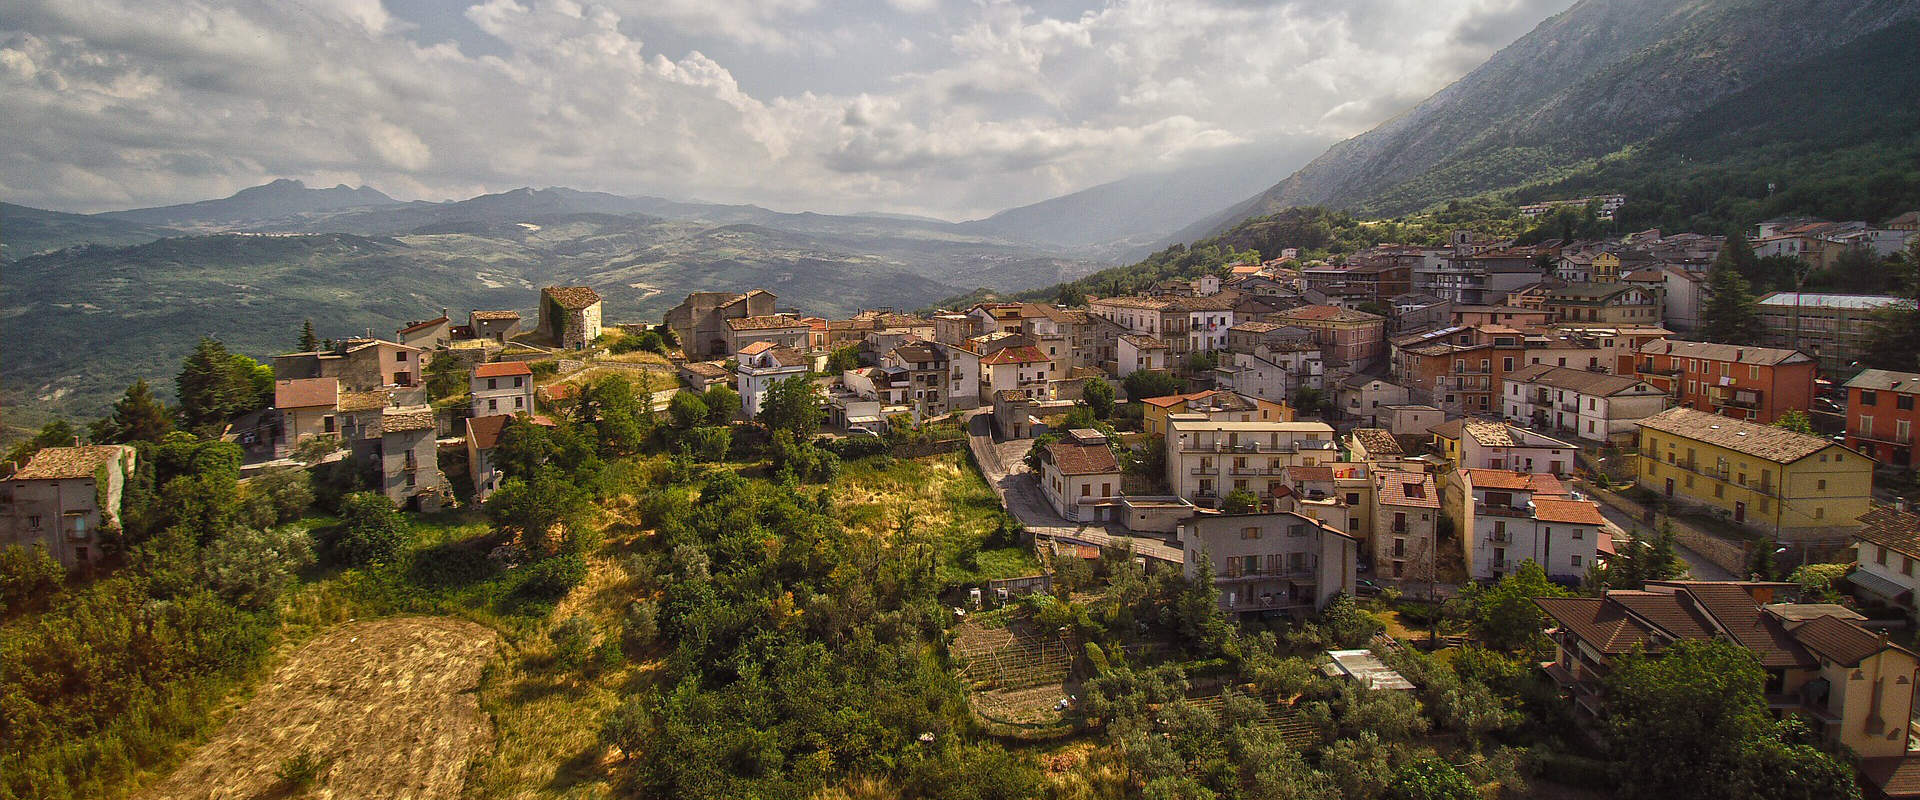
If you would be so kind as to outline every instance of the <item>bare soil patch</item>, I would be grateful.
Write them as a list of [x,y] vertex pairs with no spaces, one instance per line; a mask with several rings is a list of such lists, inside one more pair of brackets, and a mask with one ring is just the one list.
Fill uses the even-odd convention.
[[[472,622],[434,617],[410,617],[353,622],[331,629],[293,652],[243,708],[177,770],[139,795],[142,800],[198,800],[283,797],[433,799],[460,796],[469,763],[493,744],[493,724],[480,708],[476,691],[483,667],[494,656],[500,640],[497,632]],[[275,777],[284,759],[308,751],[333,759],[319,783],[294,796]]]

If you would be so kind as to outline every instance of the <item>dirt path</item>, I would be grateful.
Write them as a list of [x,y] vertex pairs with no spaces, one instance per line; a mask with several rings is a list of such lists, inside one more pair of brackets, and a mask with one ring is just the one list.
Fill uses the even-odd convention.
[[469,762],[493,743],[493,724],[479,708],[476,690],[482,668],[493,656],[500,637],[494,631],[470,622],[428,616],[351,622],[321,635],[292,653],[244,707],[170,776],[137,796],[143,800],[200,800],[286,797],[275,775],[283,759],[307,749],[334,759],[323,782],[296,796],[319,798],[453,798],[460,795]]

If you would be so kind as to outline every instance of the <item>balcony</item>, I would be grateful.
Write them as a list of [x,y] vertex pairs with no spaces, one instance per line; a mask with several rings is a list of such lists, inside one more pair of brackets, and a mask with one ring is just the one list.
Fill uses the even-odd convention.
[[1485,540],[1492,543],[1501,544],[1508,544],[1513,541],[1513,537],[1511,533],[1507,532],[1496,532],[1488,535]]
[[1667,376],[1671,377],[1680,375],[1683,371],[1677,367],[1656,368],[1653,362],[1649,361],[1643,361],[1637,366],[1637,371],[1642,374]]
[[1280,476],[1285,474],[1285,468],[1241,466],[1230,467],[1230,474],[1236,476]]
[[1290,611],[1313,611],[1315,606],[1309,601],[1297,600],[1281,595],[1271,595],[1239,598],[1231,601],[1223,594],[1219,604],[1224,612],[1247,612],[1277,610]]
[[1560,411],[1571,413],[1578,413],[1580,409],[1579,405],[1576,401],[1571,403],[1560,403],[1559,406]]
[[1523,518],[1531,518],[1531,512],[1528,508],[1508,505],[1492,505],[1476,502],[1474,506],[1476,515],[1484,515]]
[[1264,580],[1290,580],[1311,579],[1315,577],[1316,569],[1309,567],[1288,567],[1275,571],[1263,569],[1254,571],[1243,571],[1237,574],[1215,576],[1216,582],[1233,584]]
[[1266,443],[1243,443],[1235,444],[1223,442],[1208,443],[1204,442],[1183,446],[1180,452],[1221,453],[1272,453],[1279,454],[1290,453],[1330,451],[1334,449],[1333,442],[1309,441],[1286,442],[1277,445]]

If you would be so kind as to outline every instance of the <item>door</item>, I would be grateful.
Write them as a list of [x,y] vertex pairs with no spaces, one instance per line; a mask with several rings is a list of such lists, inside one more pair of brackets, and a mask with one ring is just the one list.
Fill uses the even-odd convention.
[[1737,501],[1734,505],[1733,520],[1737,523],[1744,523],[1746,516],[1746,503]]
[[1665,478],[1664,492],[1667,497],[1673,497],[1675,493],[1675,483],[1673,478]]

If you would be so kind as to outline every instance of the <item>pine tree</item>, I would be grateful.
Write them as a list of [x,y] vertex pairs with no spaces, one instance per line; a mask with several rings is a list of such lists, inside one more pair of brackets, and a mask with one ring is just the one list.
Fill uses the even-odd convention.
[[1750,284],[1733,265],[1725,250],[1710,270],[1708,278],[1710,297],[1703,312],[1702,334],[1706,341],[1724,343],[1747,343],[1757,341],[1762,330],[1757,310],[1757,302],[1750,290]]
[[214,433],[236,414],[262,407],[270,402],[274,384],[272,370],[243,355],[231,353],[219,340],[203,336],[183,363],[175,382],[180,402],[179,413],[183,426],[204,434]]
[[123,444],[140,441],[158,443],[173,429],[173,421],[166,408],[154,396],[146,380],[142,379],[129,386],[120,400],[116,401],[111,414],[90,426],[90,439],[96,443],[111,444]]
[[320,342],[315,333],[312,319],[308,318],[304,322],[297,349],[301,352],[312,352],[320,349]]

